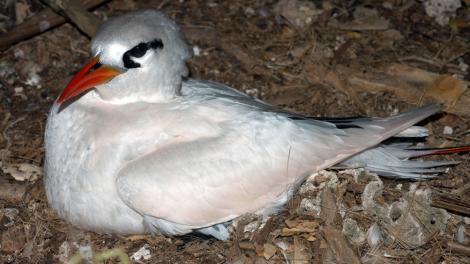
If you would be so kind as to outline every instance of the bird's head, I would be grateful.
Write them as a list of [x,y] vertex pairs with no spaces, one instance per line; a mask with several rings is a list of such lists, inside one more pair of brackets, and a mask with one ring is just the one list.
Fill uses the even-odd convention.
[[93,57],[72,79],[55,102],[61,104],[84,93],[94,87],[102,99],[123,103],[130,102],[167,99],[176,95],[181,87],[182,79],[188,72],[185,62],[191,55],[178,27],[175,23],[160,12],[152,10],[143,10],[129,13],[109,20],[101,25],[91,43]]

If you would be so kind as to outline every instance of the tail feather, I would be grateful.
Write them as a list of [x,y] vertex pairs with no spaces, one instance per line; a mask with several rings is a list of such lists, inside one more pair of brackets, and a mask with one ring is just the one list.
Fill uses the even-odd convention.
[[395,166],[398,168],[404,168],[402,169],[409,168],[430,168],[447,166],[456,165],[460,163],[459,161],[433,161],[413,160],[405,160],[401,161],[400,166]]
[[458,161],[436,161],[413,159],[409,158],[413,158],[431,155],[468,152],[470,150],[470,146],[443,148],[411,147],[411,143],[400,143],[396,144],[382,144],[376,147],[369,149],[346,160],[339,164],[336,168],[353,168],[362,167],[371,172],[376,173],[381,176],[386,177],[400,179],[412,179],[417,180],[428,179],[436,177],[440,174],[446,172],[448,167],[461,163]]
[[451,147],[443,148],[430,148],[422,149],[419,151],[424,151],[427,153],[419,156],[436,155],[450,154],[457,153],[470,152],[470,145],[468,146]]
[[[429,105],[418,108],[393,116],[386,118],[378,118],[365,120],[359,119],[355,122],[351,122],[351,125],[356,125],[360,127],[366,128],[368,132],[361,130],[356,131],[358,137],[355,136],[352,128],[349,134],[353,140],[358,141],[364,141],[372,143],[378,141],[377,144],[391,137],[406,134],[410,134],[408,131],[416,130],[413,125],[440,111],[440,107],[437,105]],[[412,132],[411,134],[422,134],[423,130],[419,133]],[[369,145],[361,142],[360,145]]]
[[374,172],[383,177],[395,179],[408,180],[427,180],[435,178],[438,175],[432,174],[425,174],[407,173],[403,173],[397,174],[396,172],[384,171],[382,172]]
[[[370,171],[378,174],[382,176],[401,179],[413,179],[418,180],[436,177],[441,173],[445,172],[449,166],[460,163],[456,161],[436,161],[413,159],[419,157],[431,155],[457,153],[466,152],[470,151],[470,146],[443,148],[413,147],[412,143],[406,142],[404,143],[383,143],[366,149],[335,165],[333,168],[355,168],[362,167]],[[390,137],[399,137],[403,138],[418,137],[424,137],[428,135],[427,129],[417,126],[412,126],[416,123],[431,115],[440,111],[439,105],[429,105],[387,118],[379,119],[373,118],[345,119],[333,121],[337,125],[349,125],[350,129],[345,126],[348,131],[348,136],[353,143],[362,146],[372,145],[378,140],[380,142]],[[361,127],[366,129],[362,131],[353,127]]]
[[388,171],[390,172],[394,171],[398,173],[407,173],[426,174],[431,174],[442,173],[446,171],[446,168],[440,168],[432,167],[428,168],[410,167],[395,167],[387,166],[373,165],[369,165],[368,168],[371,169],[378,171],[380,170],[384,171]]

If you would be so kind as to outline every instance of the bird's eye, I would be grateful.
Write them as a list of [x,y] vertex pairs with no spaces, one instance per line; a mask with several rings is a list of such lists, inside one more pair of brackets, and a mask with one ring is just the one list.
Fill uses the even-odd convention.
[[150,47],[149,47],[148,43],[141,43],[139,44],[130,50],[128,51],[130,56],[132,57],[139,58],[145,55],[147,51]]
[[148,42],[144,42],[140,43],[124,53],[122,60],[123,58],[124,67],[128,68],[136,68],[141,66],[140,63],[135,62],[132,58],[138,58],[142,57],[146,54],[149,49],[154,49],[154,50],[163,48],[163,44],[161,40],[157,39]]

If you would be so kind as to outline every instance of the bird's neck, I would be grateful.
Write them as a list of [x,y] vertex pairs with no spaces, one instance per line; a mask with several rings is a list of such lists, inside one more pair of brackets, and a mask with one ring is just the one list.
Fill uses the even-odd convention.
[[162,102],[166,102],[173,99],[180,94],[182,84],[182,80],[181,76],[174,75],[173,77],[156,74],[149,74],[145,75],[141,74],[136,74],[132,75],[128,75],[127,78],[117,79],[119,78],[114,79],[110,82],[97,88],[97,93],[100,99],[108,103],[117,104],[124,104],[142,102],[155,103]]

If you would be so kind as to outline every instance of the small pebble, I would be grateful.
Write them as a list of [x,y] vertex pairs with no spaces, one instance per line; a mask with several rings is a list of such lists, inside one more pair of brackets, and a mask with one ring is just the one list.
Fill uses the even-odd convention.
[[24,57],[24,53],[23,50],[22,50],[18,48],[14,49],[14,57],[17,58],[22,58]]
[[470,217],[464,217],[464,222],[465,224],[470,225]]
[[450,126],[445,126],[443,130],[443,134],[446,135],[452,135],[453,133],[453,128],[449,127]]
[[459,69],[463,72],[467,72],[469,70],[469,66],[466,62],[465,64],[465,61],[461,58],[458,59],[459,64],[458,65]]
[[195,56],[199,56],[201,55],[201,51],[199,47],[197,46],[193,46],[193,53]]
[[145,244],[137,251],[131,256],[131,260],[135,261],[146,260],[150,259],[151,255],[150,253],[149,246],[148,244]]
[[24,89],[23,87],[15,87],[14,90],[15,93],[23,93]]
[[244,11],[245,15],[247,15],[249,17],[253,16],[255,15],[255,11],[252,7],[248,7],[245,9],[245,13]]
[[49,29],[51,25],[50,24],[48,21],[44,20],[42,20],[41,22],[40,20],[39,27],[41,32],[43,32]]
[[463,244],[467,244],[469,241],[469,240],[465,232],[466,230],[465,226],[461,224],[460,224],[457,229],[456,235],[456,239],[459,243]]
[[367,234],[367,241],[370,247],[373,248],[377,247],[379,244],[382,238],[382,233],[380,227],[375,223],[368,229]]

